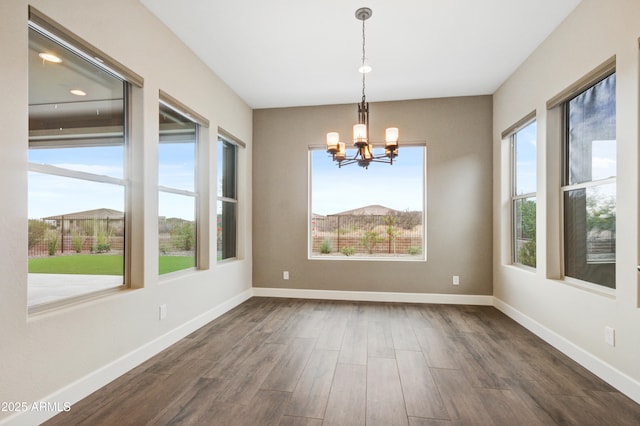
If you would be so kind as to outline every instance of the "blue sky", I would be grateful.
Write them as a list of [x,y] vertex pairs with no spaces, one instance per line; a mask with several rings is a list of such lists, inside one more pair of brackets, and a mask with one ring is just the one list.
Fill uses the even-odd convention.
[[536,141],[537,125],[535,121],[516,132],[516,195],[528,194],[536,192]]
[[[423,210],[423,147],[401,147],[393,165],[373,163],[366,169],[353,165],[338,168],[329,155],[322,149],[311,151],[312,161],[312,213],[326,215],[374,204],[378,204],[398,210]],[[29,218],[37,218],[100,208],[108,208],[124,211],[124,193],[121,187],[111,185],[35,173],[29,173]],[[123,146],[51,149],[33,149],[29,151],[29,161],[33,163],[49,164],[64,168],[119,178],[123,177]],[[194,181],[194,150],[191,144],[163,144],[159,153],[160,159],[161,185],[193,191]],[[535,192],[536,148],[536,127],[535,122],[518,132],[518,147],[517,156],[519,193]],[[592,147],[592,167],[594,180],[615,176],[615,141],[594,141]],[[160,215],[193,219],[193,202],[187,197],[166,196],[160,199]],[[348,150],[348,155],[353,155],[354,150]]]
[[[159,185],[175,189],[190,191],[195,192],[195,143],[161,143],[159,149]],[[159,192],[158,215],[170,218],[180,218],[191,221],[195,220],[195,198],[188,196],[164,192]]]
[[195,191],[195,144],[191,143],[161,143],[159,151],[159,185],[172,188],[191,191]]
[[[121,186],[29,172],[29,218],[39,218],[100,208],[106,208],[124,211],[124,190]],[[48,164],[67,169],[118,178],[123,178],[123,146],[101,147],[47,149],[33,149],[29,151],[29,161],[38,164]],[[162,143],[159,151],[160,163],[159,167],[160,173],[159,184],[177,189],[194,191],[194,145],[183,143]],[[171,217],[179,217],[193,221],[194,213],[193,198],[169,194],[161,194],[159,202],[160,215]]]
[[[339,169],[324,150],[312,150],[313,167],[312,192],[313,213],[329,214],[373,204],[378,204],[398,210],[423,210],[423,147],[401,147],[400,152],[393,165],[372,163],[367,170],[354,164]],[[29,173],[29,218],[38,218],[100,208],[107,208],[124,211],[124,191],[118,186],[36,173]],[[104,147],[30,150],[30,163],[50,164],[68,169],[121,178],[123,174],[122,162],[123,150],[122,146]],[[159,184],[179,189],[194,190],[194,157],[193,146],[189,144],[162,144],[160,152],[160,173]],[[168,217],[180,217],[193,220],[193,202],[189,197],[161,194],[159,201],[159,214]]]
[[[517,148],[516,151],[516,194],[519,195],[536,192],[536,138],[537,128],[536,121],[523,128],[516,133]],[[596,180],[605,179],[616,176],[616,140],[593,140],[591,143],[591,180]]]
[[[393,165],[377,163],[371,163],[367,170],[355,164],[339,168],[326,151],[321,149],[311,151],[312,163],[311,191],[312,197],[312,212],[317,214],[326,215],[369,205],[377,204],[398,210],[408,210],[423,211],[423,159],[424,147],[401,147]],[[355,151],[347,150],[348,157],[353,155]],[[375,153],[380,153],[382,149],[377,149]]]
[[[120,186],[29,172],[29,218],[38,218],[100,208],[107,208],[124,211],[124,192]],[[38,164],[48,164],[67,169],[120,178],[124,177],[122,164],[123,152],[123,146],[107,147],[44,149],[30,149],[29,154],[29,161]]]

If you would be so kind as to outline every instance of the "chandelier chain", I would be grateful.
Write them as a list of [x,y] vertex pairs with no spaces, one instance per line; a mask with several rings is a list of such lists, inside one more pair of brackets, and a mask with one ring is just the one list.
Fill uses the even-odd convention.
[[365,59],[366,61],[365,52],[365,18],[363,18],[362,21],[362,56],[361,60],[362,86],[362,102],[365,102],[365,78],[366,74],[365,69]]

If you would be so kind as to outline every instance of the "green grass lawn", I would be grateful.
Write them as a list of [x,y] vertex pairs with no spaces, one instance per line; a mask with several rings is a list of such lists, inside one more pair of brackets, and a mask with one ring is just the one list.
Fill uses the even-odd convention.
[[[116,255],[76,254],[78,255],[56,256],[29,259],[28,268],[29,273],[72,274],[107,275],[123,275],[123,255]],[[194,266],[194,261],[193,257],[183,256],[159,256],[159,273],[163,274],[189,268]]]
[[163,274],[180,270],[191,268],[195,267],[195,261],[194,257],[186,256],[159,256],[159,274]]

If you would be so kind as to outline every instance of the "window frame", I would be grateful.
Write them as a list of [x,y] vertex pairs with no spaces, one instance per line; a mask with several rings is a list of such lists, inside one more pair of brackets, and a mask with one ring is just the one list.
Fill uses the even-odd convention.
[[[106,289],[80,293],[46,302],[35,304],[27,304],[28,313],[33,314],[87,300],[127,288],[131,288],[131,220],[127,218],[127,212],[131,212],[131,172],[130,168],[131,156],[130,136],[131,128],[131,114],[130,107],[132,86],[143,88],[144,79],[123,65],[51,19],[33,7],[29,5],[27,22],[28,32],[33,31],[65,49],[87,61],[89,65],[96,67],[109,74],[122,82],[123,107],[122,140],[122,177],[107,176],[49,165],[28,162],[27,171],[32,172],[81,180],[89,182],[116,185],[123,188],[124,221],[123,250],[123,272],[121,284]],[[91,147],[92,143],[86,143],[85,147]],[[33,146],[37,146],[39,142],[35,141]],[[30,146],[32,141],[30,136]]]
[[[184,189],[175,188],[168,186],[158,185],[158,200],[159,202],[161,193],[193,198],[194,224],[193,234],[194,238],[194,266],[177,270],[162,274],[158,271],[160,277],[169,276],[172,274],[185,271],[202,269],[201,266],[202,239],[200,238],[201,210],[200,205],[201,201],[200,178],[201,132],[201,126],[208,127],[208,120],[198,114],[163,91],[159,91],[159,104],[171,110],[185,119],[194,124],[194,179],[192,191]],[[158,142],[158,150],[162,143],[160,134]],[[158,170],[158,175],[160,178],[160,170]],[[160,249],[158,255],[160,258]]]
[[[570,146],[569,127],[569,103],[576,98],[616,73],[616,64],[615,57],[613,57],[590,73],[573,86],[563,97],[558,96],[554,99],[556,107],[560,108],[561,138],[561,156],[562,162],[560,180],[560,214],[561,268],[562,276],[565,282],[575,284],[605,294],[614,294],[617,287],[617,279],[615,271],[617,260],[602,263],[613,264],[613,286],[587,280],[569,275],[567,271],[567,240],[566,236],[567,230],[566,224],[567,218],[567,212],[565,196],[572,191],[595,188],[613,184],[617,188],[617,161],[616,165],[616,176],[574,183],[570,183],[570,163],[571,159],[569,153]],[[615,101],[617,106],[617,85],[614,93],[616,97]],[[617,135],[616,137],[616,153],[617,151]],[[617,190],[615,196],[617,201]]]
[[34,28],[50,37],[59,41],[62,46],[74,51],[88,61],[110,72],[118,78],[136,87],[143,88],[145,79],[115,59],[59,24],[37,9],[32,6],[28,6],[28,18],[29,26]]
[[[536,191],[517,195],[517,136],[520,131],[526,128],[531,124],[536,123],[536,141],[537,139],[537,124],[536,111],[534,110],[516,123],[508,129],[503,132],[502,139],[509,138],[510,162],[510,214],[510,229],[511,233],[510,238],[511,251],[510,258],[511,264],[519,267],[528,268],[535,270],[537,263],[533,266],[518,262],[516,238],[517,240],[517,222],[516,217],[517,211],[515,206],[518,201],[525,200],[533,198],[536,199],[536,219],[538,206],[537,199],[537,149],[536,152]],[[537,247],[537,231],[535,243]]]
[[[421,222],[422,230],[421,234],[422,244],[420,248],[420,253],[416,255],[408,255],[400,254],[388,257],[384,256],[359,255],[323,256],[314,254],[313,249],[313,195],[312,191],[313,185],[313,151],[326,151],[326,146],[313,144],[308,145],[308,197],[307,238],[307,260],[332,261],[366,261],[399,262],[426,262],[428,258],[427,247],[427,163],[428,150],[426,141],[421,140],[402,143],[402,147],[422,148],[422,156],[421,154],[422,166],[421,176],[422,182],[422,203]],[[389,167],[389,165],[380,164],[379,167]],[[368,174],[375,171],[372,169],[367,169]],[[392,167],[397,166],[395,161]],[[335,165],[336,169],[339,167]]]
[[[218,191],[222,184],[218,177],[225,178],[225,168],[224,157],[217,159],[216,167],[217,171],[216,176],[216,249],[216,263],[233,261],[241,258],[240,254],[239,237],[239,223],[241,199],[239,185],[240,149],[246,147],[246,145],[225,131],[219,128],[216,146],[216,153],[218,152],[220,144],[227,144],[234,147],[234,156],[233,179],[234,193],[235,197],[229,197]],[[223,206],[225,203],[231,203],[234,207],[234,224],[233,237],[228,237],[232,240],[233,248],[233,252],[231,256],[224,257],[225,252],[224,237],[218,238],[218,206]],[[218,259],[218,252],[223,256]],[[218,170],[220,165],[223,170]],[[221,209],[221,215],[224,211]]]

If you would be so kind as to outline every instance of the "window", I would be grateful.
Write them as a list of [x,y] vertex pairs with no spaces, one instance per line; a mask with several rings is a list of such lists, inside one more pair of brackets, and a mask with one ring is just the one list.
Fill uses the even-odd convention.
[[[37,22],[29,21],[29,109],[28,242],[29,254],[28,305],[34,306],[124,285],[125,219],[128,174],[126,166],[127,127],[126,112],[128,85],[126,81],[94,58],[92,53],[75,49],[68,40],[62,41]],[[40,22],[39,16],[30,9],[33,18]]]
[[310,187],[309,250],[311,258],[340,259],[362,258],[384,260],[425,260],[424,198],[426,171],[425,161],[426,149],[424,145],[403,146],[392,166],[373,163],[367,170],[353,165],[339,168],[324,149],[310,149]]
[[536,268],[536,122],[532,121],[520,128],[511,135],[512,169],[512,257],[513,263]]
[[237,224],[238,206],[237,179],[238,145],[220,136],[218,140],[217,161],[217,234],[217,260],[223,260],[237,257]]
[[565,276],[571,277],[610,288],[615,288],[616,236],[616,76],[614,72],[608,75],[564,104],[565,121],[565,137],[564,152],[565,158],[563,195],[564,205],[564,260]]
[[180,270],[196,267],[196,255],[197,245],[196,236],[198,197],[196,188],[197,178],[196,169],[198,133],[198,125],[178,109],[167,102],[161,101],[159,109],[159,146],[158,150],[159,166],[158,232],[159,236],[159,273],[163,274]]

